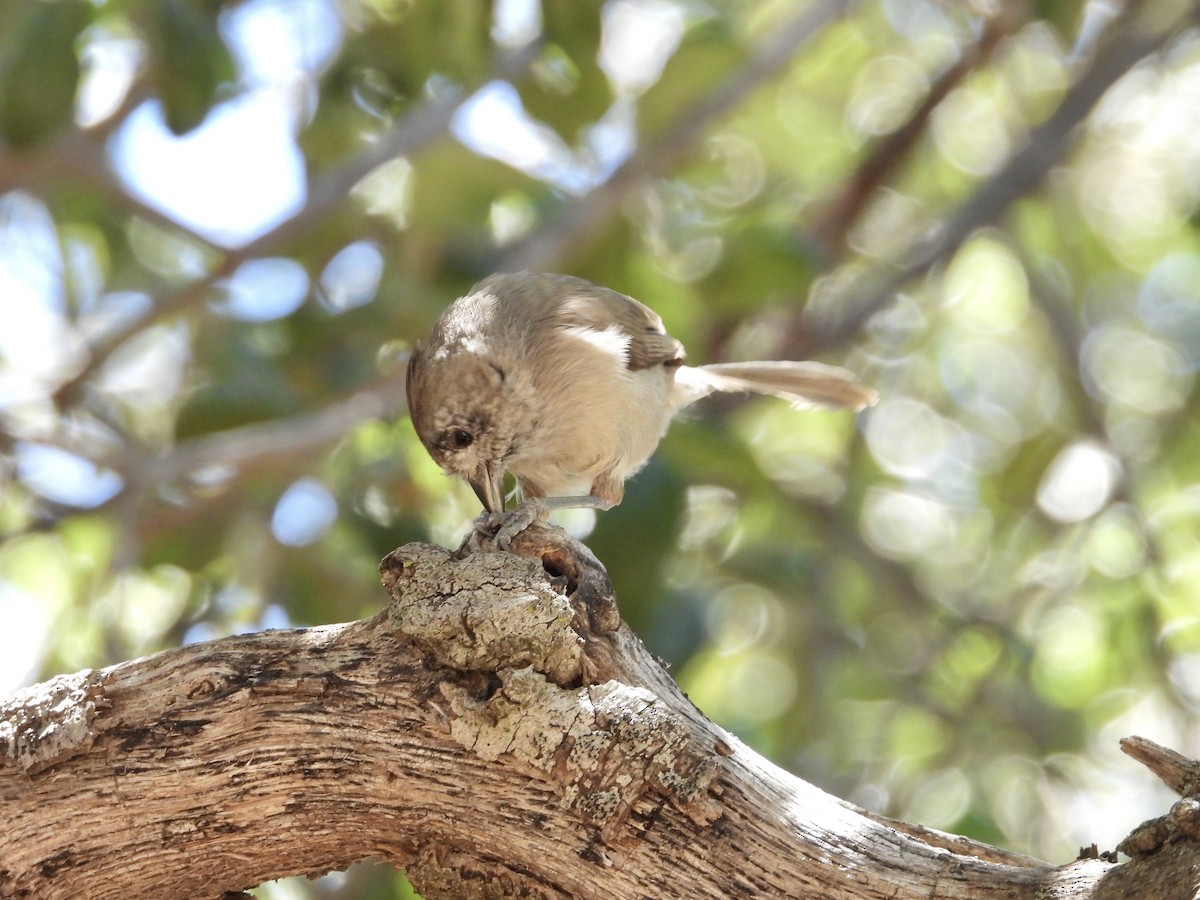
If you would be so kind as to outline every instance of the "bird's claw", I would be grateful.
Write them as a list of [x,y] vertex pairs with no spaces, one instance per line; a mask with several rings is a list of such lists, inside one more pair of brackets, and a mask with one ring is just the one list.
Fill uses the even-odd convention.
[[473,524],[472,536],[493,541],[503,522],[504,514],[484,511],[476,519]]
[[486,541],[503,551],[509,551],[512,539],[535,523],[546,518],[550,510],[540,499],[530,498],[519,502],[513,509],[502,512],[484,512],[475,520],[472,530],[460,548],[460,552],[474,553],[480,551]]
[[547,519],[549,512],[549,508],[537,498],[527,498],[518,503],[513,509],[500,515],[500,524],[495,533],[494,542],[501,550],[508,551],[513,538],[528,528],[536,522]]

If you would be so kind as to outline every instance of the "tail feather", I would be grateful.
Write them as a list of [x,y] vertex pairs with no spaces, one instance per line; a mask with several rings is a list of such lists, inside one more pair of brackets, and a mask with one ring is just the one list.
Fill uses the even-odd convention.
[[712,364],[696,367],[680,367],[676,377],[677,386],[682,389],[680,405],[685,405],[713,392],[747,392],[779,396],[799,408],[824,407],[842,407],[859,410],[874,403],[878,393],[861,383],[847,370],[811,361],[759,361]]

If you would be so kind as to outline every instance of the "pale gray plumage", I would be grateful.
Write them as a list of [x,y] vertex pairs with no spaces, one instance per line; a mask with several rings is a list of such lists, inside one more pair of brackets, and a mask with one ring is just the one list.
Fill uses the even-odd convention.
[[685,367],[683,345],[667,334],[657,313],[630,297],[572,276],[523,272],[492,275],[445,310],[427,341],[415,349],[409,362],[407,390],[412,422],[425,447],[444,470],[467,479],[491,514],[503,511],[502,478],[505,471],[513,473],[525,497],[535,501],[518,524],[501,529],[510,537],[547,509],[583,506],[608,509],[622,500],[624,481],[644,466],[678,410],[713,392],[753,392],[780,396],[798,406],[831,406],[861,409],[877,396],[845,370],[812,362],[751,362]]

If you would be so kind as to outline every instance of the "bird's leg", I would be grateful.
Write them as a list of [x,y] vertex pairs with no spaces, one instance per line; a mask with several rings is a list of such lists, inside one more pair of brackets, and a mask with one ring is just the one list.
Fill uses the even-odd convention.
[[490,536],[494,533],[493,541],[500,549],[508,551],[512,538],[536,522],[546,519],[550,512],[565,509],[586,508],[604,510],[612,508],[613,502],[594,495],[567,497],[530,497],[521,501],[511,510],[504,513],[485,513],[476,520],[476,529]]
[[508,551],[513,538],[536,522],[545,520],[552,511],[581,508],[607,510],[619,504],[623,496],[624,480],[611,473],[605,473],[593,480],[590,493],[586,495],[544,497],[542,486],[528,479],[519,479],[519,485],[526,496],[512,510],[492,512],[485,511],[475,521],[473,531],[459,551],[478,552],[482,541],[489,540],[501,550]]

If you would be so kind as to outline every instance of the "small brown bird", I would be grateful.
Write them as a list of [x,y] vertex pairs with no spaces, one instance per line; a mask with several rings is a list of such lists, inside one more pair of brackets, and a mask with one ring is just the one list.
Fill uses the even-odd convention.
[[[713,392],[750,392],[780,396],[798,407],[829,406],[858,410],[874,402],[876,394],[844,370],[814,362],[771,361],[685,366],[683,345],[666,333],[661,318],[645,305],[625,295],[573,276],[522,272],[489,276],[446,309],[428,340],[413,350],[408,367],[407,392],[410,415],[420,440],[441,468],[468,481],[488,513],[480,521],[497,530],[495,541],[502,547],[534,520],[557,508],[610,509],[622,500],[625,481],[644,466],[680,409]],[[525,500],[504,518],[503,473],[512,472]]]

